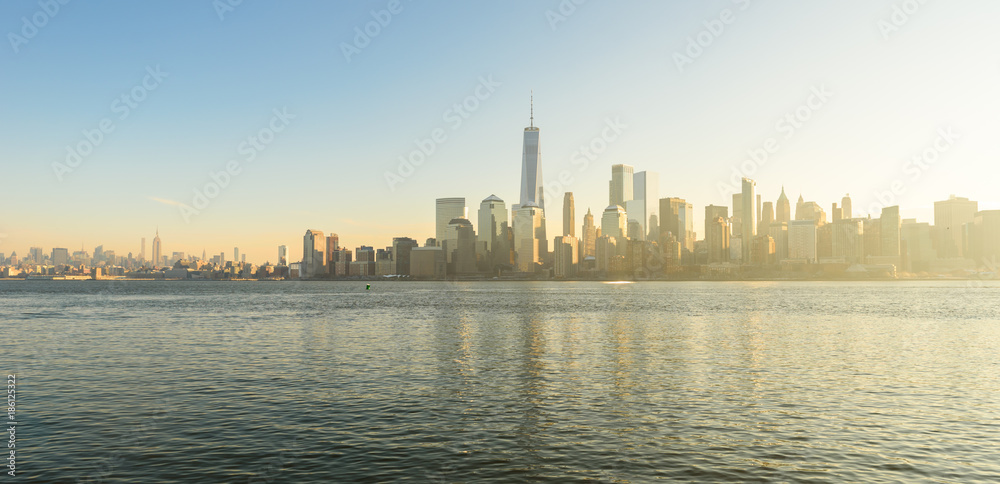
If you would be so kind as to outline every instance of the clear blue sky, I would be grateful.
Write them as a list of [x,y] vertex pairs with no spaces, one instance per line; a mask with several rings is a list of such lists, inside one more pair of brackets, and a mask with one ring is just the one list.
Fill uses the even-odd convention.
[[[660,173],[662,196],[684,197],[694,204],[699,235],[705,204],[730,204],[718,189],[750,151],[774,137],[779,147],[753,175],[766,200],[775,200],[783,184],[793,201],[801,193],[826,207],[851,192],[857,216],[900,179],[902,214],[932,222],[930,206],[952,193],[979,200],[986,208],[997,208],[1000,59],[1000,4],[983,0],[930,1],[905,17],[893,13],[904,1],[797,2],[793,1],[616,2],[589,0],[553,23],[560,1],[403,2],[371,41],[346,59],[343,50],[388,2],[269,2],[246,0],[221,16],[212,0],[165,2],[70,2],[49,16],[36,1],[0,3],[0,66],[0,153],[4,179],[0,203],[0,252],[25,254],[30,246],[94,249],[99,243],[122,254],[138,252],[140,236],[149,244],[158,226],[166,251],[228,253],[237,245],[254,262],[274,261],[277,244],[288,244],[293,259],[300,255],[302,234],[308,229],[339,233],[344,246],[389,245],[392,236],[433,237],[434,198],[465,196],[472,214],[489,194],[517,203],[522,131],[528,123],[528,92],[535,93],[535,125],[540,126],[544,178],[551,183],[564,171],[572,176],[579,224],[588,206],[598,213],[606,206],[610,164],[623,163]],[[384,176],[437,128],[447,137],[414,173],[390,190]],[[193,195],[235,159],[242,171],[198,214],[185,219],[177,204],[193,204]],[[52,168],[106,118],[113,128],[88,157],[60,178]],[[608,119],[617,119],[627,127],[585,170],[572,162],[574,152],[600,135]],[[295,116],[252,161],[246,161],[239,144],[270,124],[276,108]],[[789,138],[775,123],[809,101],[811,88],[833,92]],[[499,84],[458,127],[447,111],[475,93],[482,77]],[[942,128],[959,135],[933,163],[915,173],[906,161],[934,145]],[[700,35],[712,42],[680,70],[674,56]],[[550,233],[561,227],[561,193],[548,202]],[[121,94],[146,96],[125,117]],[[703,24],[722,17],[729,21],[718,36]],[[23,17],[45,23],[25,35]],[[146,72],[158,69],[167,75],[157,84]]]

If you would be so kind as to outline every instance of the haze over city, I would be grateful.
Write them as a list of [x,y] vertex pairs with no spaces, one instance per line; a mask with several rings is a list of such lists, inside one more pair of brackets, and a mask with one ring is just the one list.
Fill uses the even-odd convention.
[[[414,2],[340,4],[188,3],[182,5],[109,2],[96,5],[62,4],[51,15],[35,2],[0,5],[9,44],[0,53],[4,65],[0,157],[7,160],[5,189],[1,191],[0,250],[23,253],[31,246],[91,249],[100,244],[121,254],[139,251],[139,240],[160,231],[166,252],[217,253],[238,246],[253,262],[275,261],[275,246],[288,245],[290,260],[301,258],[301,234],[307,227],[339,233],[342,246],[388,246],[393,236],[433,237],[435,198],[461,195],[472,206],[493,193],[512,204],[518,201],[522,129],[529,124],[529,93],[534,92],[534,124],[542,129],[541,149],[545,182],[554,183],[568,173],[578,216],[606,208],[609,167],[622,163],[660,173],[660,196],[686,198],[698,214],[708,204],[730,205],[719,185],[730,181],[743,162],[773,139],[775,150],[751,173],[764,200],[775,200],[783,187],[793,201],[801,194],[825,207],[851,193],[858,218],[898,181],[901,216],[932,223],[932,204],[953,194],[979,201],[980,209],[998,208],[995,183],[1000,79],[1000,34],[990,25],[1000,6],[986,1],[928,2],[910,13],[895,10],[900,3],[850,1],[827,5],[739,0],[691,4],[572,2],[437,5]],[[240,171],[196,214],[186,216],[180,205],[198,206],[197,196],[234,159]],[[444,137],[409,175],[398,165],[438,129]],[[912,161],[934,146],[943,131],[955,140],[929,164]],[[558,196],[546,214],[550,235],[562,227]],[[621,128],[614,140],[594,143],[611,123]],[[697,216],[694,228],[701,238],[703,217]],[[587,156],[581,147],[602,148]]]

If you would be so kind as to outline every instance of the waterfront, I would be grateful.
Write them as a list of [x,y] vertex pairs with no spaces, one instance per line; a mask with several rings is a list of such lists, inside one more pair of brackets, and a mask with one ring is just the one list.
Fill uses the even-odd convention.
[[27,282],[0,282],[3,366],[18,373],[18,474],[43,482],[81,479],[114,482],[342,482],[408,480],[416,482],[541,481],[641,482],[658,478],[699,481],[871,481],[994,482],[1000,479],[1000,379],[1000,283],[980,281],[748,283],[375,283],[370,291],[357,282],[215,284],[191,282]]

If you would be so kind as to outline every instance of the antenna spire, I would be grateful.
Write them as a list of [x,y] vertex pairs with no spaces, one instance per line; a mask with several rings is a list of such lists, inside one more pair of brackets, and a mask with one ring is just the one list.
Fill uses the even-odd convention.
[[532,128],[533,126],[533,90],[531,90],[531,115],[530,124]]

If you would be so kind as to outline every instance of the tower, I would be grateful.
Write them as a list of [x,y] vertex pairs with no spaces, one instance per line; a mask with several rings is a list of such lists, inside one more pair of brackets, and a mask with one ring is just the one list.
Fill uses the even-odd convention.
[[491,195],[482,201],[478,213],[478,223],[479,228],[477,246],[477,252],[483,251],[488,252],[492,252],[497,241],[501,236],[501,229],[508,220],[506,206],[504,201],[495,195]]
[[757,213],[754,203],[756,201],[755,188],[755,181],[748,178],[742,178],[742,215],[741,213],[742,230],[741,238],[742,246],[743,263],[749,263],[751,258],[752,246],[752,241],[755,235],[756,237]]
[[609,186],[609,206],[620,206],[625,207],[627,201],[633,199],[634,168],[629,165],[620,164],[611,166],[612,172],[612,177]]
[[775,221],[787,223],[791,221],[790,204],[783,187],[775,208]]
[[594,218],[589,207],[587,212],[585,215],[582,230],[581,253],[581,257],[594,256],[595,252],[597,235],[597,229],[594,223]]
[[454,198],[441,198],[436,200],[436,227],[435,236],[438,246],[441,246],[443,240],[446,238],[448,226],[451,220],[455,218],[467,218],[467,210],[464,197],[456,197]]
[[572,192],[566,192],[564,196],[563,209],[563,235],[566,236],[575,237],[575,216],[574,197]]
[[544,210],[544,187],[543,183],[539,141],[539,128],[533,126],[533,93],[531,99],[531,109],[530,126],[524,129],[522,159],[522,168],[520,194],[520,205],[524,206],[532,202]]
[[152,243],[152,260],[154,268],[161,263],[161,255],[162,249],[161,244],[161,240],[158,233],[158,229],[157,227],[156,235]]

